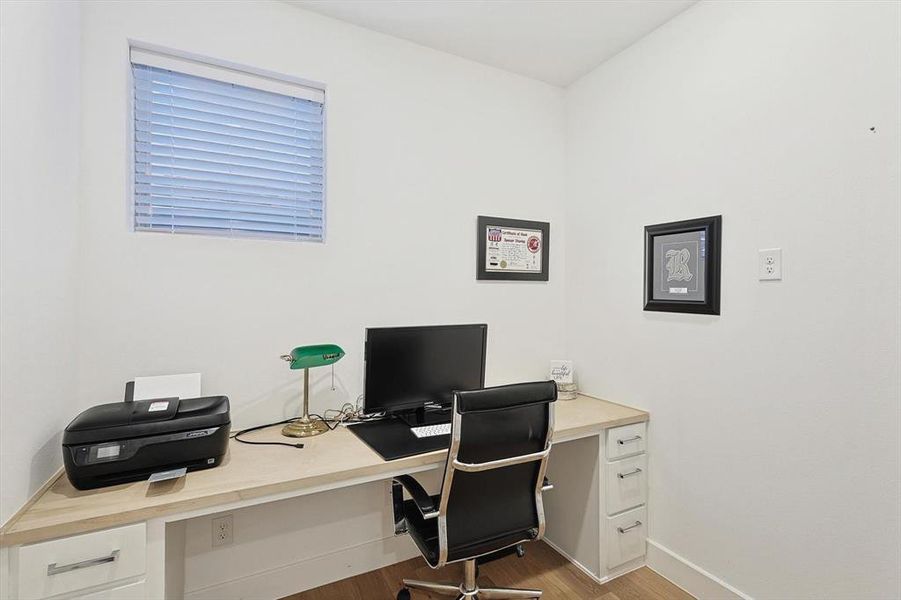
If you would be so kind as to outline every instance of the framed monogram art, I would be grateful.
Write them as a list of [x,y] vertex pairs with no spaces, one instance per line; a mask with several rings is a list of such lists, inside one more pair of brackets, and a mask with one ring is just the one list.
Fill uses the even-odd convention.
[[655,225],[645,227],[645,259],[644,310],[720,315],[720,294],[721,238],[722,216],[709,217]]

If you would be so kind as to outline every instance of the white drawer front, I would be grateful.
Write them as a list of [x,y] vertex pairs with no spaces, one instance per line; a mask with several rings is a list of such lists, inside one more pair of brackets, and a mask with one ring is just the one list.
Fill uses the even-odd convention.
[[613,460],[641,453],[646,450],[646,423],[638,423],[610,429],[607,434],[607,460]]
[[614,517],[607,517],[606,537],[607,541],[607,566],[611,569],[629,561],[645,555],[646,537],[646,508],[642,507],[621,514]]
[[144,523],[143,523],[24,546],[19,549],[19,594],[22,599],[41,598],[75,591],[143,574],[145,570],[146,540],[146,527]]
[[148,599],[147,588],[145,581],[138,582],[110,589],[92,593],[83,596],[79,596],[74,600],[144,600]]
[[647,497],[647,454],[643,454],[620,460],[606,465],[607,514],[611,515],[645,504]]

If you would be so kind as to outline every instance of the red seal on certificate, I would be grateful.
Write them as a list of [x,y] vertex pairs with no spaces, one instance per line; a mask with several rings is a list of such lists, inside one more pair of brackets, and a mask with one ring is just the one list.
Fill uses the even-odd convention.
[[528,238],[527,243],[528,250],[532,253],[537,253],[540,249],[541,242],[539,237],[533,235]]

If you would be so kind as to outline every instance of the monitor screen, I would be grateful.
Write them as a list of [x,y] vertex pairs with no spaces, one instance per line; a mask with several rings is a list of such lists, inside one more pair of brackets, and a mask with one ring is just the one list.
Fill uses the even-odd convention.
[[428,404],[452,405],[454,390],[470,390],[484,388],[487,332],[487,324],[384,328],[367,328],[366,333],[364,397],[366,413],[386,411],[391,412],[420,408]]

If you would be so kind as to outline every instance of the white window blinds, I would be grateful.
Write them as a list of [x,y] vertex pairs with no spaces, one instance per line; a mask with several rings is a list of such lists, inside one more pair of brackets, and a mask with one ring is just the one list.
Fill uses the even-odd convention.
[[323,92],[294,83],[133,49],[131,55],[134,86],[134,225],[136,230],[321,241],[324,234],[323,161]]

